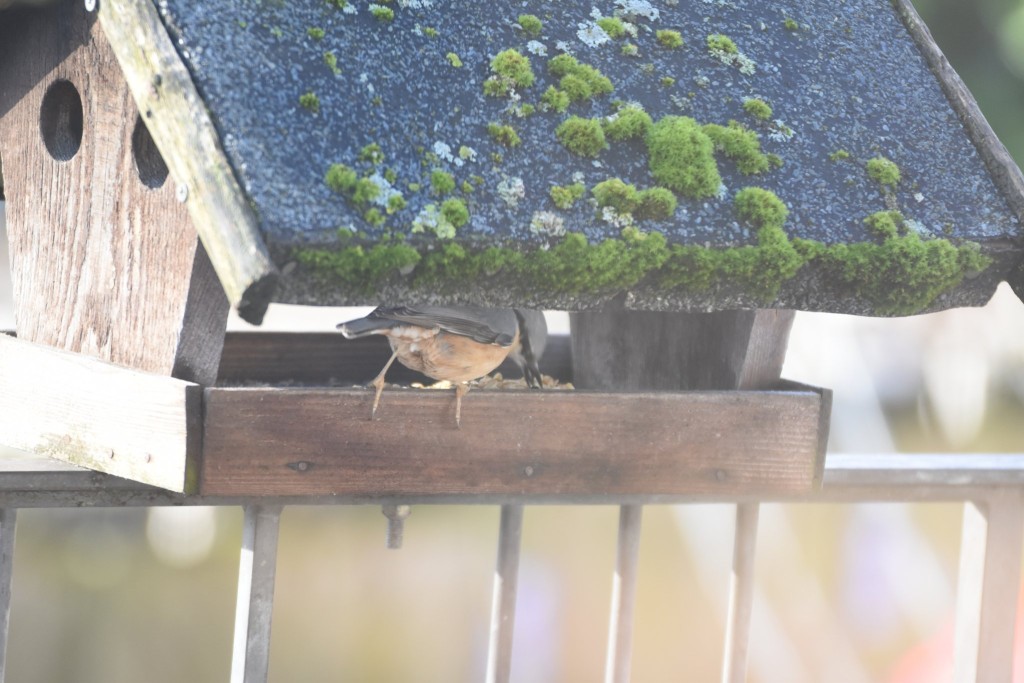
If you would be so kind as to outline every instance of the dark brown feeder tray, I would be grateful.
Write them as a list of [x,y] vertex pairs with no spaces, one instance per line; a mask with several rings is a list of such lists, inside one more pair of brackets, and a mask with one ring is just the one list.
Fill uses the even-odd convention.
[[[811,491],[821,484],[829,419],[830,391],[784,382],[768,391],[633,392],[474,390],[464,398],[461,429],[455,426],[453,391],[386,389],[376,420],[369,420],[372,390],[350,387],[371,378],[387,359],[387,345],[345,341],[338,335],[229,335],[218,387],[204,388],[189,382],[148,374],[0,336],[0,376],[14,379],[0,396],[0,426],[11,446],[174,490],[217,497],[338,497],[338,502],[400,498],[415,502],[655,502],[721,495],[758,496]],[[568,340],[555,338],[541,369],[556,376],[567,369]],[[270,380],[291,385],[252,386]],[[411,378],[396,370],[393,381]]]

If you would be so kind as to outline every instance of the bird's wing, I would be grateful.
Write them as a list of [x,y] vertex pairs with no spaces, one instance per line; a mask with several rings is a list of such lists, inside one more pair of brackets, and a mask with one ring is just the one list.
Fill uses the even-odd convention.
[[370,315],[397,322],[428,327],[438,327],[443,330],[471,338],[478,342],[506,346],[512,343],[515,337],[518,325],[515,314],[512,309],[505,309],[474,307],[434,307],[430,306],[418,307],[403,306],[384,309],[379,307]]

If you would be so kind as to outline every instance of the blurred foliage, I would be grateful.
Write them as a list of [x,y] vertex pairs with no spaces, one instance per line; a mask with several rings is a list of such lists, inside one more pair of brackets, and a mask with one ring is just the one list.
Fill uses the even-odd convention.
[[1024,0],[915,0],[915,5],[942,50],[974,95],[987,119],[1019,165],[1024,163],[1024,57]]

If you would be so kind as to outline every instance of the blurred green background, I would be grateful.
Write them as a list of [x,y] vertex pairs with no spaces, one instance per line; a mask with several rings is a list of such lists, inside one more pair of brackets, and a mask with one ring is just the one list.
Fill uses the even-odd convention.
[[[241,514],[240,509],[23,510],[19,520],[7,678],[8,683],[221,682],[228,678]],[[405,548],[398,552],[384,549],[385,519],[375,507],[289,507],[282,520],[271,664],[272,682],[401,681],[450,683],[483,678],[499,510],[491,507],[419,506],[407,523]],[[762,683],[854,683],[946,680],[960,528],[960,505],[765,505],[760,528],[750,681]],[[1021,452],[1024,444],[1024,306],[1005,288],[985,309],[953,311],[910,319],[885,321],[800,313],[793,332],[785,376],[836,390],[831,452],[948,451]],[[618,510],[611,507],[530,507],[526,513],[512,679],[526,683],[594,681],[602,676]],[[651,506],[645,510],[633,678],[637,682],[718,680],[734,514],[729,506]],[[971,88],[994,128],[1020,164],[1024,159],[1024,1],[1020,0],[919,0],[916,5],[951,62]],[[282,328],[332,329],[335,318],[300,319],[282,306],[273,314]],[[9,285],[0,279],[0,326],[10,326]]]

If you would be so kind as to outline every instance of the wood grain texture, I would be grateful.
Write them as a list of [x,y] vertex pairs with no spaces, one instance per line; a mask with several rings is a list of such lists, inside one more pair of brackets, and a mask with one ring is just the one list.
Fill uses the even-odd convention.
[[504,494],[518,495],[613,496],[727,492],[739,494],[806,490],[813,486],[818,445],[819,394],[811,392],[733,392],[609,394],[580,392],[474,391],[463,400],[462,429],[454,427],[454,392],[423,390],[386,390],[375,422],[369,420],[372,390],[228,389],[207,389],[201,493],[205,495],[352,495],[369,497]]
[[219,136],[185,66],[181,61],[152,3],[133,0],[104,0],[100,5],[99,17],[139,109],[174,179],[187,190],[186,205],[229,300],[244,320],[259,324],[276,289],[279,275],[269,256],[259,231],[258,221],[239,185],[222,149]]
[[[204,256],[185,207],[176,200],[173,181],[153,189],[142,182],[132,151],[132,134],[137,117],[134,102],[107,41],[92,15],[86,14],[81,2],[61,2],[45,9],[12,13],[0,28],[0,146],[5,158],[7,228],[10,243],[16,322],[20,338],[82,353],[128,367],[166,375],[174,372],[203,383],[214,382],[228,308]],[[48,151],[39,128],[45,92],[58,81],[70,82],[82,100],[83,130],[80,148],[69,160],[58,160]]]
[[174,491],[196,490],[197,459],[200,452],[200,386],[184,381],[125,369],[87,357],[0,335],[0,444]]
[[631,390],[640,389],[660,390],[753,389],[771,385],[779,378],[794,312],[783,310],[726,311],[713,313],[666,313],[622,310],[611,312],[583,312],[571,314],[574,380],[578,388]]

